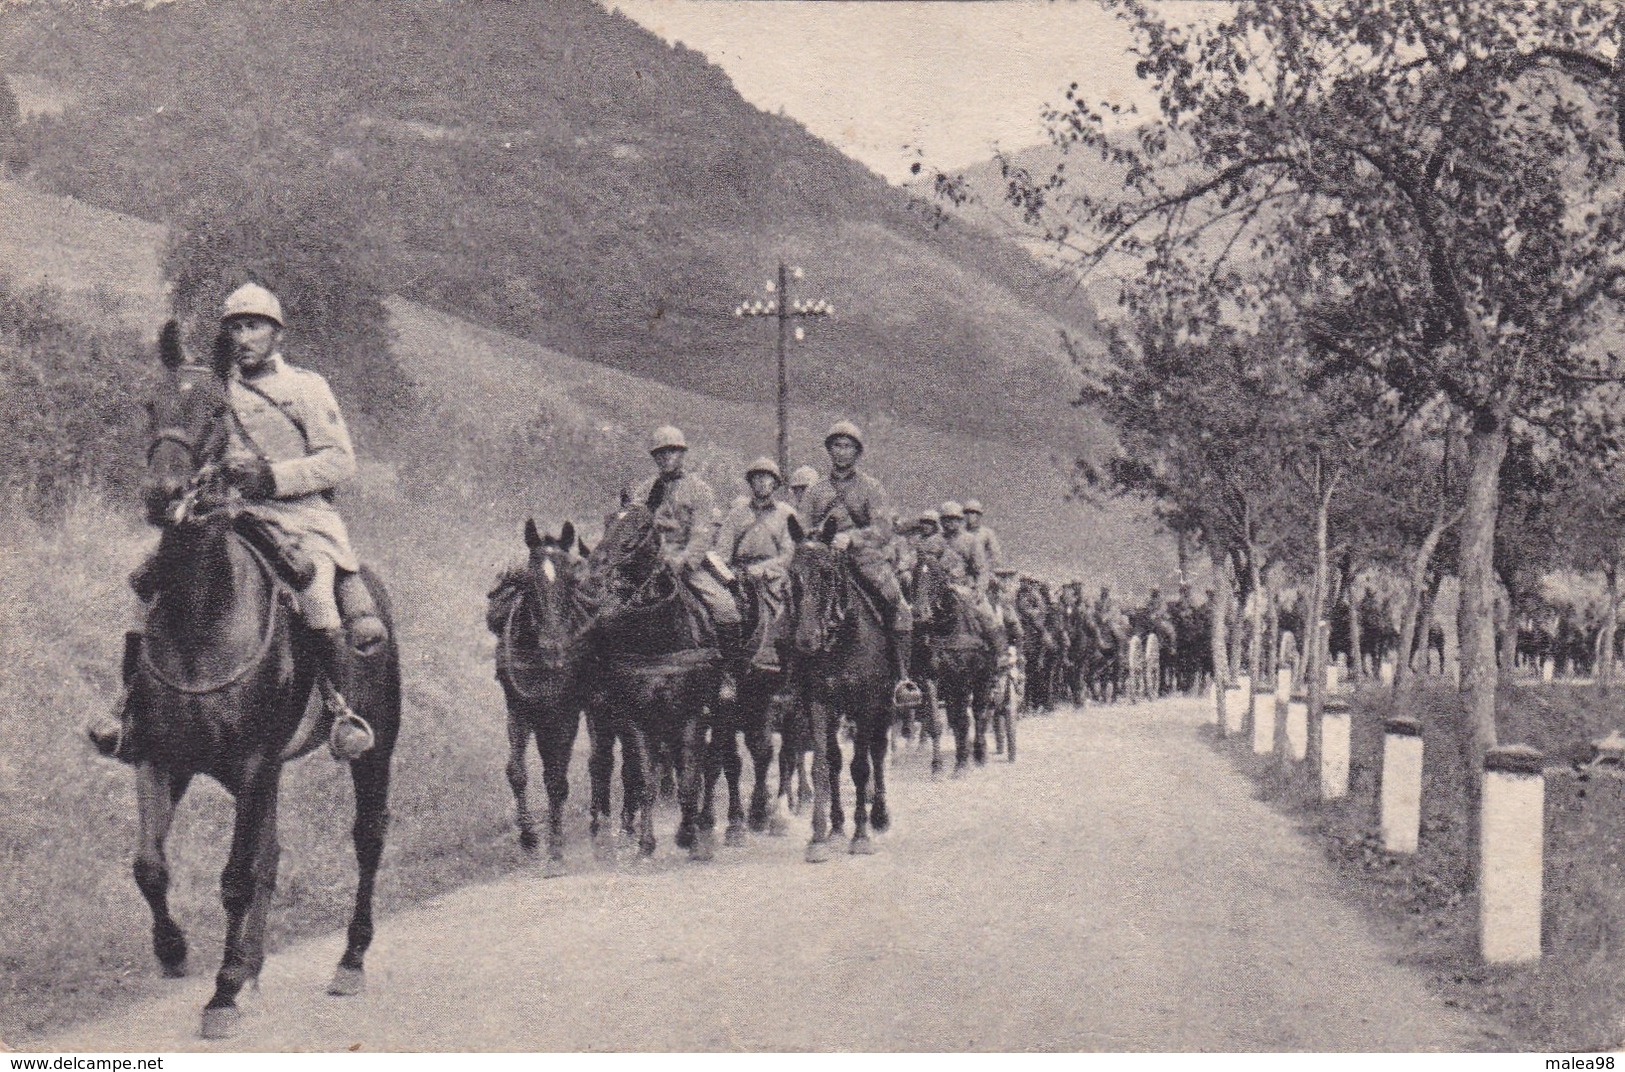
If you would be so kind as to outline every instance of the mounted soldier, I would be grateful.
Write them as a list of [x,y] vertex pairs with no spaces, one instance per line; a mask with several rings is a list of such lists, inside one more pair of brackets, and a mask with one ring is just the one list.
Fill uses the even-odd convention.
[[965,523],[965,533],[976,546],[982,560],[989,572],[983,575],[983,584],[991,584],[993,577],[992,572],[1003,564],[1002,548],[993,529],[983,524],[983,507],[978,499],[970,498],[965,501],[963,508]]
[[[770,638],[786,604],[789,564],[795,548],[788,521],[796,515],[791,505],[774,497],[783,480],[778,465],[766,456],[754,461],[745,473],[752,494],[738,498],[723,519],[716,538],[716,551],[729,566],[752,581],[763,612],[758,635]],[[765,670],[779,670],[777,647],[769,642],[758,644],[752,659],[753,665]]]
[[[707,563],[707,554],[713,551],[720,516],[714,491],[706,481],[684,470],[688,448],[682,431],[674,426],[661,426],[652,433],[649,449],[658,471],[640,483],[632,492],[632,500],[650,509],[660,536],[663,560],[668,568],[696,595],[708,611],[725,667],[736,665],[741,656],[741,616],[733,595]],[[731,699],[735,685],[730,674],[724,674],[723,699]]]
[[983,555],[979,541],[963,528],[966,520],[964,509],[958,502],[950,500],[942,504],[939,510],[944,548],[938,559],[966,610],[977,624],[990,646],[1002,652],[1004,631],[987,595],[994,575]]
[[802,465],[793,471],[789,479],[788,485],[791,505],[799,512],[807,490],[820,479],[816,469],[809,465]]
[[[350,435],[330,387],[319,373],[290,364],[279,351],[286,325],[279,299],[268,289],[250,282],[233,291],[224,302],[214,359],[229,370],[230,439],[220,474],[243,498],[243,513],[255,518],[287,560],[296,560],[310,579],[299,591],[299,611],[306,626],[312,631],[323,674],[330,687],[323,692],[335,714],[329,745],[336,758],[352,761],[372,747],[375,733],[344,701],[342,690],[350,665],[349,646],[364,655],[379,649],[388,636],[371,596],[359,575],[360,565],[333,497],[336,488],[355,474],[356,462]],[[126,697],[121,697],[115,716],[89,730],[92,741],[103,754],[128,760],[123,747]],[[132,575],[132,584],[143,601],[153,598],[151,559]],[[127,663],[141,641],[139,632],[127,637]]]
[[887,494],[879,481],[856,467],[864,448],[863,434],[853,422],[842,420],[831,427],[824,442],[832,464],[830,474],[813,485],[802,500],[801,522],[805,532],[819,533],[827,520],[833,520],[837,545],[850,548],[851,559],[873,595],[881,602],[891,640],[891,656],[894,680],[893,706],[910,707],[920,703],[921,693],[909,675],[913,623],[912,609],[902,593],[890,551],[894,526]]

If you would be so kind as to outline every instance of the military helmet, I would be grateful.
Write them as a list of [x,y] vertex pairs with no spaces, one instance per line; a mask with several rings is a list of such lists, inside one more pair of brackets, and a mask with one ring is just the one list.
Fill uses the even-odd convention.
[[234,290],[224,301],[221,316],[222,322],[241,316],[259,316],[272,321],[279,327],[284,327],[283,312],[278,298],[268,289],[255,283],[247,283]]
[[993,572],[995,576],[1006,579],[1014,577],[1018,574],[1018,570],[1012,566],[999,566],[994,568]]
[[656,428],[651,436],[649,450],[651,454],[667,449],[673,448],[687,450],[688,448],[683,432],[677,427],[668,425]]
[[958,502],[950,500],[943,503],[939,508],[939,515],[942,520],[955,519],[964,520],[964,509]]
[[978,499],[974,498],[970,498],[964,501],[963,509],[966,514],[974,512],[979,514],[984,512],[982,505]]
[[927,509],[918,514],[917,523],[929,523],[934,525],[940,523],[940,515],[938,511],[931,509]]
[[818,482],[819,475],[816,469],[809,465],[804,465],[794,470],[790,477],[789,484],[792,488],[807,488]]
[[763,455],[752,462],[745,472],[747,480],[752,476],[759,473],[771,474],[780,484],[784,483],[782,473],[775,461]]
[[852,439],[857,445],[860,451],[864,450],[865,444],[861,430],[852,422],[847,420],[841,420],[832,425],[827,434],[824,441],[827,448],[832,440],[842,436]]

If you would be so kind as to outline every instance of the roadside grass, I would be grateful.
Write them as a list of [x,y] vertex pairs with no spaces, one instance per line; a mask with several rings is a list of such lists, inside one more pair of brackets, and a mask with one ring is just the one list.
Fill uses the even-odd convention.
[[[1256,780],[1260,796],[1294,817],[1322,843],[1350,898],[1368,909],[1405,949],[1404,961],[1424,972],[1445,1003],[1485,1014],[1504,1028],[1500,1048],[1516,1051],[1591,1051],[1616,1049],[1625,1037],[1625,818],[1625,776],[1605,772],[1577,773],[1572,761],[1582,756],[1587,742],[1625,726],[1625,690],[1600,697],[1591,685],[1522,683],[1500,690],[1497,718],[1500,742],[1529,744],[1547,754],[1543,959],[1529,966],[1487,966],[1478,957],[1476,896],[1462,893],[1467,870],[1466,801],[1452,727],[1461,705],[1459,694],[1432,678],[1426,680],[1402,702],[1376,686],[1361,687],[1352,697],[1350,794],[1342,801],[1323,804],[1305,766],[1252,754],[1250,733],[1219,741],[1239,768]],[[1377,825],[1384,720],[1400,712],[1422,722],[1424,744],[1423,809],[1419,852],[1411,859],[1384,851]]]

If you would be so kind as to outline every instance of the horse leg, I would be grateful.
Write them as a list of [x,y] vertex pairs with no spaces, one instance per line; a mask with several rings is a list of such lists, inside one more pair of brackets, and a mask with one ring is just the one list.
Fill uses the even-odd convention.
[[543,734],[537,734],[537,746],[543,770],[543,778],[548,797],[548,859],[544,869],[544,877],[556,877],[565,874],[564,859],[565,837],[563,823],[564,806],[569,794],[568,770],[580,721],[572,706],[566,706],[567,714],[548,723]]
[[941,726],[938,709],[938,689],[934,679],[927,678],[924,687],[926,705],[922,720],[922,728],[924,733],[929,735],[931,750],[931,772],[934,777],[940,775],[943,764],[941,748]]
[[[878,737],[882,744],[882,754],[888,735],[890,717],[884,717],[871,725],[860,722],[856,727],[850,773],[854,786],[854,830],[849,851],[855,855],[872,855],[874,850],[869,831],[869,817],[868,804],[872,746],[870,736]],[[883,763],[876,766],[876,774]]]
[[747,822],[750,830],[759,833],[769,829],[769,813],[768,772],[774,762],[773,739],[768,722],[765,702],[755,707],[745,726],[745,745],[751,756],[753,772],[753,784]]
[[588,762],[590,789],[590,834],[594,840],[596,849],[601,851],[604,847],[599,841],[600,834],[608,832],[602,828],[610,821],[612,815],[611,790],[614,762],[615,735],[602,712],[590,709],[587,716],[591,743]]
[[162,770],[145,760],[137,769],[138,814],[140,831],[137,852],[132,867],[136,883],[151,910],[153,950],[166,977],[177,978],[184,976],[186,969],[187,943],[183,932],[171,915],[167,899],[169,880],[165,845],[176,809],[189,784],[191,775]]
[[227,914],[226,947],[222,965],[216,977],[215,991],[202,1014],[201,1031],[204,1038],[226,1038],[234,1034],[240,1015],[236,1000],[244,985],[256,979],[263,965],[265,921],[274,889],[279,855],[276,827],[277,797],[281,767],[272,759],[253,760],[237,793],[235,827],[227,863],[221,877],[222,902]]
[[702,727],[701,731],[703,758],[703,777],[701,801],[696,823],[700,828],[715,829],[714,801],[716,785],[724,770],[723,750],[726,738],[731,736],[724,725],[713,718],[707,739],[706,729]]
[[352,836],[358,867],[358,882],[355,902],[347,933],[346,947],[327,992],[336,996],[354,996],[364,988],[364,958],[374,936],[372,911],[376,877],[389,824],[388,797],[391,775],[391,752],[377,750],[352,763],[351,774],[356,802]]
[[843,759],[840,742],[845,720],[832,711],[827,721],[828,748],[830,757],[829,768],[829,806],[830,826],[832,835],[843,835],[845,830],[845,815],[841,802],[841,773]]
[[526,751],[531,735],[530,723],[515,710],[516,701],[510,697],[507,725],[509,756],[505,772],[516,802],[516,819],[521,847],[528,852],[534,852],[538,845],[534,818],[529,807],[527,788]]
[[885,785],[885,767],[884,760],[887,741],[884,734],[874,733],[870,735],[871,765],[873,772],[873,786],[870,796],[869,820],[873,831],[883,833],[890,828],[890,818]]
[[725,836],[725,844],[732,846],[743,846],[746,842],[745,810],[742,799],[743,760],[739,747],[738,737],[743,730],[742,726],[729,726],[721,757],[724,771],[727,777],[729,798],[728,824]]
[[811,740],[813,755],[812,778],[812,835],[807,847],[805,859],[810,863],[820,863],[829,859],[828,842],[830,834],[829,814],[830,760],[828,741],[832,735],[825,730],[829,714],[823,703],[814,701],[810,705]]
[[623,741],[623,823],[628,833],[636,832],[640,854],[646,857],[653,855],[657,847],[653,826],[653,814],[656,791],[652,745],[643,727],[630,723]]
[[[714,826],[701,828],[697,824],[700,792],[705,783],[705,758],[709,751],[706,745],[705,729],[696,715],[684,718],[678,730],[675,743],[676,773],[680,814],[680,831],[687,830],[690,835],[690,860],[697,862],[708,862],[714,858]],[[698,698],[683,698],[678,701],[696,712],[699,707]],[[728,743],[731,748],[733,734],[730,726],[727,730]]]

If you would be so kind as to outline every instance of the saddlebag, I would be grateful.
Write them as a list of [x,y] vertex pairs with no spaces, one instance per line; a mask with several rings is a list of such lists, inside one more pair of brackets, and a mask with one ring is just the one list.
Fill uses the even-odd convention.
[[289,535],[273,523],[244,513],[237,520],[236,526],[238,533],[266,558],[280,577],[297,591],[304,591],[314,580],[316,569],[313,561],[300,547],[296,538]]

